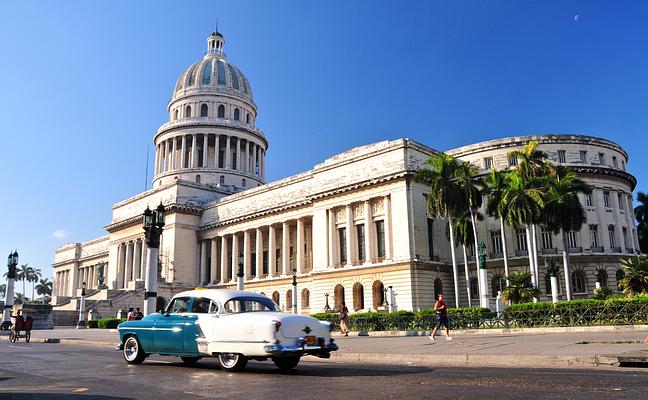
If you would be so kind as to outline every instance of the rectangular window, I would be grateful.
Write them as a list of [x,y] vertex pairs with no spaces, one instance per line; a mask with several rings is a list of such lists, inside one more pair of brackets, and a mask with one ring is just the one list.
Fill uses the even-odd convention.
[[603,192],[604,206],[609,208],[610,206],[609,195],[609,191],[605,191]]
[[608,228],[608,233],[610,245],[611,248],[618,247],[616,246],[615,233],[615,226],[613,225],[609,225]]
[[624,210],[625,210],[623,199],[621,194],[619,193],[617,197],[619,208],[619,209]]
[[231,168],[234,170],[238,169],[237,168],[237,152],[233,152],[231,162]]
[[384,221],[380,220],[375,222],[376,233],[377,243],[377,255],[380,259],[385,257],[385,242]]
[[346,229],[344,228],[338,228],[339,247],[340,251],[340,263],[342,264],[346,264],[347,260],[346,237]]
[[576,248],[577,246],[577,238],[576,231],[571,231],[567,232],[567,244],[569,248]]
[[526,231],[524,228],[519,228],[517,229],[516,230],[516,234],[517,250],[521,251],[525,251],[527,250]]
[[491,238],[492,250],[494,254],[502,254],[502,246],[501,235],[501,231],[497,230],[499,231],[491,231]]
[[269,272],[268,270],[269,258],[268,251],[263,251],[263,264],[262,266],[263,270],[263,274],[267,276]]
[[493,164],[493,160],[492,157],[487,157],[489,158],[484,158],[484,169],[489,170],[491,169]]
[[593,248],[597,248],[599,247],[598,230],[598,226],[594,224],[590,225],[589,224],[590,240],[592,249]]
[[604,153],[598,153],[599,160],[599,164],[601,165],[605,165],[605,157]]
[[356,231],[358,258],[361,261],[365,261],[366,259],[365,242],[365,228],[364,224],[358,224],[360,225],[356,225]]
[[561,163],[566,163],[566,151],[564,150],[558,150],[558,162]]
[[251,253],[251,264],[250,262],[251,268],[250,275],[253,277],[257,276],[256,275],[256,253]]
[[518,162],[518,161],[517,157],[508,157],[508,163],[510,167],[517,166]]
[[625,161],[621,161],[622,169],[624,171],[626,170]]
[[587,193],[586,195],[585,193],[586,206],[591,207],[592,207],[592,199],[591,194]]
[[434,220],[428,217],[427,222],[427,223],[428,245],[429,257],[431,261],[434,257],[434,247],[433,243],[434,235],[433,226]]
[[614,168],[618,168],[618,161],[616,156],[614,156],[612,157],[613,163]]
[[542,243],[543,249],[553,249],[553,236],[551,231],[544,228],[543,228],[541,233],[542,237]]
[[281,251],[280,249],[276,249],[275,252],[275,259],[274,274],[278,273],[279,270],[280,272],[281,258]]
[[587,163],[587,151],[580,151],[580,162],[584,164]]
[[630,247],[628,241],[627,229],[628,228],[624,227],[622,228],[622,232],[624,244],[625,247],[628,248]]

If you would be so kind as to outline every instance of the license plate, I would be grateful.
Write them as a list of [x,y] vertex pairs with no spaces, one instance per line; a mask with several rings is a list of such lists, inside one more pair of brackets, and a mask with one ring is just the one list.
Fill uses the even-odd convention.
[[309,335],[311,336],[305,336],[306,341],[306,345],[315,345],[317,344],[317,340],[316,336]]

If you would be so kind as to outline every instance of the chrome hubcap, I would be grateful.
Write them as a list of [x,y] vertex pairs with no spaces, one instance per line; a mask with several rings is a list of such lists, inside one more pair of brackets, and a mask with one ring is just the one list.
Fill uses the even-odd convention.
[[226,367],[230,367],[234,365],[237,361],[238,359],[238,355],[233,353],[221,353],[220,355],[221,361]]
[[124,346],[124,355],[127,360],[130,361],[134,360],[137,356],[138,350],[137,340],[131,337],[126,342]]

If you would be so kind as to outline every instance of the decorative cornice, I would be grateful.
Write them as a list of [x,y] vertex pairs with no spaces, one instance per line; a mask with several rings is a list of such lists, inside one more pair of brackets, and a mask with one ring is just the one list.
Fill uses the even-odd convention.
[[[167,215],[174,213],[179,213],[193,215],[200,215],[202,211],[202,208],[174,203],[165,206],[165,210]],[[131,217],[108,225],[104,227],[108,232],[113,233],[119,230],[139,224],[142,220],[142,215]]]
[[625,171],[610,168],[594,166],[570,166],[570,168],[580,174],[600,175],[604,175],[614,177],[622,180],[631,185],[631,191],[633,191],[637,183],[637,179],[632,175]]
[[231,122],[226,122],[226,118],[222,120],[205,117],[197,117],[184,121],[171,124],[168,123],[161,126],[154,137],[154,143],[157,143],[158,138],[166,133],[172,132],[178,130],[182,130],[188,128],[223,128],[231,130],[236,130],[253,135],[264,143],[266,152],[269,145],[268,141],[262,131],[257,128],[250,128],[242,124]]

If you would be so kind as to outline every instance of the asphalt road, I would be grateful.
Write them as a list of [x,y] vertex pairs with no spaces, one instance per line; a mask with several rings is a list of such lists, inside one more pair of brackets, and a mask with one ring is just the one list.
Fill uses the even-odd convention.
[[38,343],[9,343],[3,340],[0,344],[0,399],[175,399],[202,397],[220,399],[340,399],[417,399],[422,398],[445,399],[644,399],[648,398],[648,370],[634,369],[558,370],[441,368],[407,367],[333,363],[329,361],[304,361],[291,373],[280,373],[271,362],[250,362],[244,372],[230,373],[221,370],[214,359],[203,359],[195,367],[184,367],[176,357],[152,356],[140,366],[128,366],[118,352],[91,347]]

